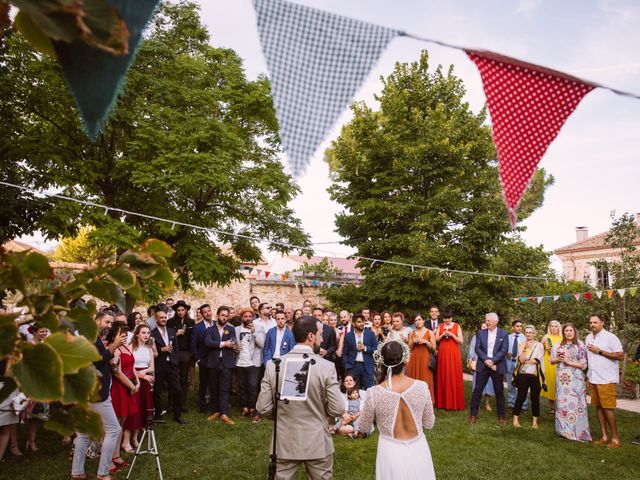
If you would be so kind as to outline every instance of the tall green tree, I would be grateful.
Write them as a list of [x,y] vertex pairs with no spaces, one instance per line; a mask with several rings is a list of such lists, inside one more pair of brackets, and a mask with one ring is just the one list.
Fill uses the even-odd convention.
[[[384,80],[377,111],[361,102],[352,106],[354,117],[325,154],[332,169],[334,182],[330,188],[331,197],[345,208],[336,220],[337,232],[363,257],[467,271],[494,272],[507,275],[550,275],[548,255],[541,247],[529,248],[509,226],[499,187],[495,151],[484,110],[475,115],[463,100],[465,89],[460,79],[440,68],[429,72],[428,55],[425,50],[417,63],[397,64],[392,74]],[[486,311],[510,312],[512,296],[523,287],[520,281],[479,276],[441,273],[363,260],[359,264],[366,278],[360,288],[345,288],[328,291],[332,301],[356,308],[363,307],[397,309],[413,312],[422,310],[434,302],[452,308],[463,323],[477,325]],[[533,189],[520,212],[520,220],[531,214],[542,202],[544,190],[553,180],[540,171],[536,176]]]
[[[102,209],[52,199],[31,225],[31,230],[42,229],[48,237],[73,236],[81,224],[97,227],[88,236],[96,247],[114,247],[121,252],[150,237],[164,240],[175,250],[169,264],[177,274],[178,285],[185,287],[193,282],[225,284],[238,276],[239,261],[258,261],[262,252],[254,241],[232,236],[231,231],[268,240],[270,249],[285,252],[289,251],[278,243],[307,244],[309,240],[289,205],[299,190],[277,159],[281,150],[268,79],[247,80],[240,59],[233,50],[211,47],[209,34],[201,22],[195,2],[164,3],[152,21],[135,62],[127,76],[124,92],[103,134],[92,144],[87,141],[57,64],[33,50],[20,34],[10,35],[0,57],[4,75],[1,84],[0,171],[9,171],[19,183],[43,189],[54,189],[68,196],[130,211],[220,230],[215,238],[205,232]],[[0,208],[20,194],[10,188],[0,189]],[[221,243],[231,246],[222,250]]]

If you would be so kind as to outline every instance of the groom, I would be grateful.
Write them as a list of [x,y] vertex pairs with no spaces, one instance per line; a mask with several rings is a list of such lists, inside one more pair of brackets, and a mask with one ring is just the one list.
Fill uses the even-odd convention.
[[478,358],[476,370],[476,381],[471,400],[469,423],[476,423],[479,408],[483,391],[490,378],[493,384],[496,398],[498,421],[501,426],[506,424],[505,415],[505,405],[503,389],[503,378],[507,371],[506,358],[508,350],[508,336],[507,332],[497,327],[499,319],[496,313],[491,312],[486,315],[485,320],[487,328],[478,332],[475,350]]
[[299,464],[305,464],[308,478],[316,480],[332,478],[334,445],[327,426],[327,417],[336,417],[344,414],[345,406],[339,386],[334,365],[319,355],[322,338],[323,323],[310,316],[303,316],[294,323],[293,330],[296,346],[287,354],[282,356],[279,380],[280,385],[275,385],[275,366],[273,360],[267,363],[256,407],[261,415],[269,417],[273,415],[273,403],[276,390],[281,391],[288,360],[310,360],[309,375],[306,400],[300,401],[281,402],[278,406],[278,427],[276,445],[277,462],[276,479],[281,480],[295,479]]

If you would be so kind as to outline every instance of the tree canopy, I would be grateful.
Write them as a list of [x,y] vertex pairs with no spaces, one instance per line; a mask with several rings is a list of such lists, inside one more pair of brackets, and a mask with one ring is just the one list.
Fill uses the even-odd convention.
[[[430,73],[426,50],[417,63],[397,64],[392,74],[383,81],[382,93],[376,98],[380,105],[377,110],[359,102],[352,106],[354,117],[324,155],[331,166],[334,182],[330,189],[331,197],[345,208],[336,219],[337,231],[359,256],[456,270],[490,272],[507,275],[550,275],[548,255],[541,247],[530,248],[510,228],[499,188],[495,151],[484,111],[474,114],[463,100],[465,88],[451,69],[445,73],[440,67]],[[362,260],[358,263],[366,277],[360,288],[346,287],[329,292],[330,300],[355,308],[365,307],[421,311],[432,303],[451,307],[463,322],[478,324],[484,313],[494,310],[504,313],[510,310],[511,296],[522,287],[522,281],[479,276],[442,273]],[[545,188],[554,181],[540,170],[519,214],[521,220],[532,213],[542,202]]]
[[258,261],[262,252],[254,241],[230,235],[234,232],[267,240],[271,249],[288,252],[280,243],[308,245],[308,238],[288,204],[299,191],[278,160],[280,149],[277,124],[267,78],[247,81],[240,58],[232,50],[212,47],[195,2],[164,3],[154,17],[126,81],[125,89],[105,130],[93,144],[86,139],[71,97],[67,94],[60,68],[49,58],[36,52],[19,33],[10,33],[0,55],[3,80],[0,86],[0,177],[6,181],[40,189],[54,190],[68,196],[130,211],[223,231],[213,239],[207,232],[55,199],[37,199],[9,188],[0,189],[0,214],[19,224],[1,229],[2,240],[38,229],[51,238],[75,235],[80,225],[96,226],[88,236],[95,247],[115,247],[119,253],[151,237],[165,240],[175,251],[169,262],[181,287],[193,282],[225,284],[238,276],[239,261]]

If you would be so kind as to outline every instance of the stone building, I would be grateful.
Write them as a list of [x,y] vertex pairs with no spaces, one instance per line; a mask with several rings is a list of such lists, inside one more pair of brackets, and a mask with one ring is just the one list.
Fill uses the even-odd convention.
[[[614,262],[619,260],[619,249],[610,248],[604,243],[608,232],[604,232],[590,237],[587,227],[576,227],[576,242],[555,250],[554,254],[558,256],[562,263],[562,274],[568,280],[587,281],[590,285],[600,288],[608,288],[612,283],[612,277],[606,269],[593,264],[599,261]],[[640,235],[635,240],[634,245],[640,249]],[[640,229],[640,213],[636,213],[636,221]]]

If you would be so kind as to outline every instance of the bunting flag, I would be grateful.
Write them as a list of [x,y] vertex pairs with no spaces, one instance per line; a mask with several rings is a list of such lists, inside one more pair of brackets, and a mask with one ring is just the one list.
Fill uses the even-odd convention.
[[142,34],[160,0],[106,0],[109,4],[117,10],[127,26],[129,33],[128,54],[118,57],[90,46],[80,40],[69,43],[63,42],[54,42],[55,51],[67,82],[77,105],[85,131],[90,140],[94,141],[104,125],[119,93],[122,88],[125,75],[132,63],[142,38]]
[[[561,300],[564,302],[568,302],[573,296],[578,303],[582,297],[587,301],[591,301],[593,293],[591,292],[581,292],[572,294],[566,293],[561,295],[545,296],[537,296],[529,297],[525,296],[512,298],[513,301],[521,303],[534,302],[540,304],[544,301],[549,304]],[[617,291],[620,298],[624,298],[627,291],[631,297],[635,296],[639,287],[628,287],[630,288],[625,288],[613,290],[606,290],[607,296],[608,298],[612,298]],[[605,291],[601,290],[596,290],[595,294],[600,300]]]
[[293,176],[301,176],[315,151],[322,142],[382,54],[389,42],[402,32],[377,25],[364,22],[281,0],[253,0],[257,18],[258,32],[269,71],[273,98],[280,129],[280,134]]
[[493,127],[493,137],[498,156],[500,180],[511,223],[514,228],[517,221],[516,210],[540,160],[566,120],[582,99],[594,86],[569,75],[491,52],[475,50],[466,50],[467,55],[477,66],[481,76]]

